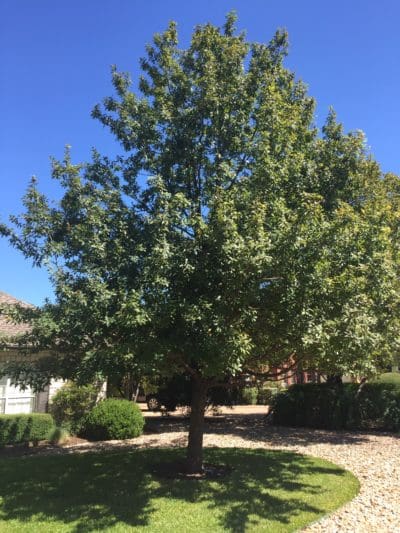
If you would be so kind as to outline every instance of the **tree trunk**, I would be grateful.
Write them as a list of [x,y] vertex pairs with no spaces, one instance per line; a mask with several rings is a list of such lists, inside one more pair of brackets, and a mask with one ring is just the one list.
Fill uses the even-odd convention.
[[140,389],[140,384],[138,381],[138,384],[137,384],[133,399],[135,403],[136,401],[137,403],[137,399],[139,395]]
[[186,462],[186,471],[191,474],[200,473],[203,471],[203,445],[204,423],[204,418],[207,394],[207,385],[200,379],[193,379],[192,386],[191,413],[190,418],[189,435]]

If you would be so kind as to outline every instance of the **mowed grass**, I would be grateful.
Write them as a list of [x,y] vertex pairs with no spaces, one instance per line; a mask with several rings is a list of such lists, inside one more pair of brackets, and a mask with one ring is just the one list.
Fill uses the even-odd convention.
[[229,464],[233,470],[223,478],[208,480],[161,479],[152,473],[157,464],[178,459],[184,455],[184,449],[138,449],[133,451],[16,458],[1,458],[0,463],[0,532],[5,533],[16,532],[20,533],[29,532],[51,533],[72,532],[79,533],[101,531],[124,533],[132,531],[165,533],[212,532],[228,531],[235,532],[283,532],[294,531],[328,513],[354,497],[359,489],[358,480],[350,473],[327,461],[282,451],[231,449],[206,449],[206,461],[216,464]]

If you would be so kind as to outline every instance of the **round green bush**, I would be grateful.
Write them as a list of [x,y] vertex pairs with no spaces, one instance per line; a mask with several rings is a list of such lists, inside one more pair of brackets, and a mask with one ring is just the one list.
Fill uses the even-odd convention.
[[85,418],[83,424],[80,434],[89,440],[100,440],[127,439],[137,437],[142,434],[144,425],[144,419],[139,407],[136,403],[126,400],[109,398],[97,404]]

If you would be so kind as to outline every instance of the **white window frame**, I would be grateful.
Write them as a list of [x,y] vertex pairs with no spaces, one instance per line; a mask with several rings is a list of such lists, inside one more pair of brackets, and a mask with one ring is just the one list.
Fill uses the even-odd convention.
[[36,395],[29,387],[24,391],[17,387],[11,384],[11,379],[7,376],[0,378],[0,414],[19,414],[26,413],[26,411],[14,412],[11,407],[19,402],[27,405],[28,401],[30,402],[29,413],[34,412],[36,407]]

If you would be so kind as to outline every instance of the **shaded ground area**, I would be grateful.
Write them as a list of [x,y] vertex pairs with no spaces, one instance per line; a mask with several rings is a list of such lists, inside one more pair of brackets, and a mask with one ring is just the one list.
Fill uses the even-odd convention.
[[161,464],[165,465],[183,457],[183,449],[139,449],[113,453],[25,457],[0,459],[0,530],[5,533],[17,532],[70,532],[83,533],[95,531],[126,532],[130,531],[169,532],[235,532],[256,531],[287,532],[296,530],[349,500],[358,491],[358,481],[349,473],[329,462],[288,452],[260,449],[217,449],[206,450],[206,460],[218,465],[229,465],[231,471],[222,479],[205,480],[165,479],[154,474]]

